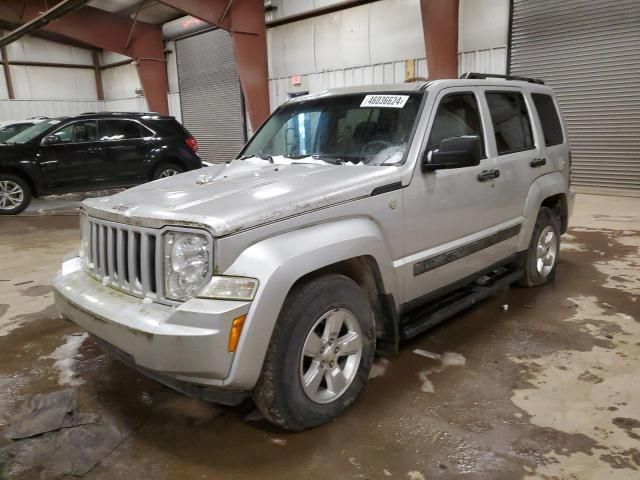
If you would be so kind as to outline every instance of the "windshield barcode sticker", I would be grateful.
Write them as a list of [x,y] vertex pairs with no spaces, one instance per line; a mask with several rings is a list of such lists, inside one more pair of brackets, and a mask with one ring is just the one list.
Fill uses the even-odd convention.
[[366,95],[361,104],[360,107],[372,107],[395,108],[403,108],[409,98],[409,95]]

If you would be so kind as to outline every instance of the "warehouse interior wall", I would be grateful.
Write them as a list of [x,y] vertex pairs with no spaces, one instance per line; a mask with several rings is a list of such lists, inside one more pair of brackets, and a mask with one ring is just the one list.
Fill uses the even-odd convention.
[[[301,92],[315,92],[328,88],[366,84],[374,84],[404,81],[409,76],[427,76],[424,41],[419,0],[383,0],[271,28],[267,30],[270,98],[272,110],[292,96]],[[282,0],[276,11],[288,16],[335,3],[307,0],[299,2]]]
[[0,71],[0,120],[21,119],[38,115],[55,116],[77,114],[86,111],[93,111],[100,107],[100,103],[97,99],[97,90],[93,65],[93,54],[90,50],[28,36],[6,46],[7,58],[13,62],[51,62],[82,66],[87,68],[69,68],[23,65],[11,65],[10,69],[15,99],[10,101],[3,68]]
[[472,72],[506,74],[507,68],[507,54],[509,19],[509,0],[459,0],[458,57],[458,63],[459,73]]

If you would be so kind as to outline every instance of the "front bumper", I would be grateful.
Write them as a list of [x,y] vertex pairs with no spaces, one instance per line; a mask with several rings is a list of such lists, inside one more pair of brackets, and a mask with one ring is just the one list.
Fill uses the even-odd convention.
[[120,354],[116,356],[159,381],[184,392],[187,384],[194,384],[204,387],[222,388],[230,382],[229,376],[234,354],[227,351],[230,327],[233,319],[249,312],[250,303],[199,299],[192,299],[176,307],[157,304],[117,291],[98,282],[84,272],[79,257],[65,261],[55,283],[57,307],[62,315],[83,328]]

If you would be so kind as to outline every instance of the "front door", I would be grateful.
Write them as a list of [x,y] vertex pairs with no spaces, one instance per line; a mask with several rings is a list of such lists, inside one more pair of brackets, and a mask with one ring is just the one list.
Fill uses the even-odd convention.
[[506,235],[511,234],[496,209],[498,200],[495,190],[498,172],[496,160],[487,156],[487,134],[490,128],[479,107],[479,91],[474,88],[449,88],[440,92],[435,103],[437,109],[427,134],[425,154],[437,148],[442,140],[453,137],[466,136],[479,136],[483,145],[483,157],[477,166],[438,170],[424,173],[418,165],[410,184],[405,190],[405,257],[399,261],[404,283],[404,304],[435,290],[467,277],[497,262],[503,254],[494,246]]
[[47,192],[64,191],[74,191],[91,190],[98,185],[97,179],[103,173],[105,166],[105,157],[101,142],[97,141],[97,122],[93,120],[80,120],[66,124],[46,137],[39,148],[38,157],[43,179],[43,184]]

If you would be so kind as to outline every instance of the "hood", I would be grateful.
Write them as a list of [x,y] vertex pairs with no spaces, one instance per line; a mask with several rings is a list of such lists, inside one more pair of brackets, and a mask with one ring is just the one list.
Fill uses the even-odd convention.
[[159,227],[169,224],[204,224],[218,237],[357,198],[369,196],[374,188],[400,181],[399,168],[392,166],[344,166],[325,164],[294,163],[289,165],[273,164],[265,160],[251,159],[234,161],[228,164],[220,164],[145,184],[108,197],[88,199],[83,202],[85,209],[92,215],[108,220]]
[[0,143],[0,162],[7,160],[13,160],[22,157],[25,153],[34,151],[35,150],[34,146],[28,143],[26,144],[8,144]]

